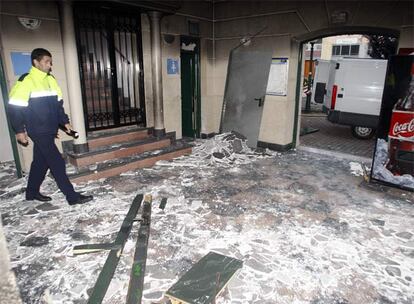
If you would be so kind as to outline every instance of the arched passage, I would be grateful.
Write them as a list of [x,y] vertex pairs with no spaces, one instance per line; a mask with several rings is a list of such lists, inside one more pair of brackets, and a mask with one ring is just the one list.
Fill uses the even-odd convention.
[[297,140],[299,136],[298,132],[299,118],[300,101],[301,93],[301,82],[303,46],[306,43],[313,40],[332,36],[352,34],[372,34],[388,36],[400,37],[400,31],[395,29],[378,27],[362,26],[342,26],[338,27],[326,28],[311,32],[299,35],[292,38],[297,45],[298,43],[298,60],[297,75],[296,84],[294,120],[294,125],[292,143],[293,141],[293,147],[297,146]]

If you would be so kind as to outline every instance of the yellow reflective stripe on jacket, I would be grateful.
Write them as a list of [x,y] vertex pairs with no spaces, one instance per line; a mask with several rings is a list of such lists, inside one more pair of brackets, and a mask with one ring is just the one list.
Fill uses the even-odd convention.
[[28,105],[29,97],[30,99],[31,88],[28,84],[24,84],[23,81],[17,81],[15,85],[12,88],[9,95],[9,104],[19,106],[27,107]]
[[29,99],[33,98],[34,99],[40,97],[52,96],[56,96],[59,101],[63,99],[62,92],[56,81],[54,77],[45,73],[34,67],[32,67],[28,75],[23,79],[16,82],[11,91],[9,95],[9,104],[19,106],[28,107]]

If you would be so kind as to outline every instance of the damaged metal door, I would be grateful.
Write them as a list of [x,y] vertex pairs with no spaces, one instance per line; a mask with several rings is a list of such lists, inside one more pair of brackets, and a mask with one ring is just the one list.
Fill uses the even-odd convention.
[[257,143],[259,134],[262,114],[268,78],[273,53],[269,50],[255,50],[238,48],[231,51],[229,61],[223,105],[222,119],[221,124],[221,132],[235,131],[240,133],[248,139],[247,144],[251,147],[257,147]]

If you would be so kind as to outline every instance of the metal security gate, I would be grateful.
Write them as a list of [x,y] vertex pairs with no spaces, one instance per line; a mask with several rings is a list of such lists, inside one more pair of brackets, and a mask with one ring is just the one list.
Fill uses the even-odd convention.
[[88,131],[136,124],[141,126],[145,126],[144,76],[143,72],[141,34],[141,22],[139,13],[132,14],[117,12],[112,9],[96,7],[77,6],[75,12],[76,30],[81,76],[86,126]]

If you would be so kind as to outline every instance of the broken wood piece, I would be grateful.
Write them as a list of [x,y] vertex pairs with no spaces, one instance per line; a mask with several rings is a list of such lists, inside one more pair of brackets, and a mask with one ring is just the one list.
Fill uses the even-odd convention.
[[206,304],[215,303],[217,297],[224,289],[235,274],[242,266],[243,262],[237,259],[219,254],[220,253],[210,252],[200,260],[175,283],[165,294],[174,304]]
[[162,198],[159,206],[160,209],[164,210],[167,202],[167,198]]
[[151,208],[152,196],[147,194],[144,199],[142,213],[142,218],[139,230],[135,248],[134,259],[131,270],[130,279],[128,290],[126,304],[132,304],[141,303],[143,291],[145,273],[147,254],[147,249],[150,231],[151,212]]
[[122,247],[121,246],[120,244],[110,243],[105,243],[101,244],[90,244],[80,245],[74,246],[72,250],[73,254],[74,255],[78,255],[92,253],[99,252],[107,250],[118,250]]
[[96,282],[91,295],[88,301],[88,304],[100,304],[105,296],[106,293],[117,266],[124,246],[127,240],[131,230],[132,226],[142,202],[143,196],[142,194],[138,194],[134,199],[128,212],[123,222],[115,240],[114,243],[120,246],[120,248],[116,250],[111,250],[101,271]]
[[369,183],[370,181],[370,173],[369,175],[368,170],[366,166],[364,165],[366,164],[361,163],[361,166],[363,170],[363,177],[365,181],[365,182]]

